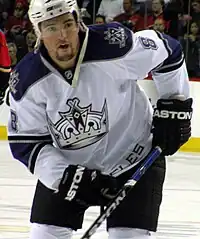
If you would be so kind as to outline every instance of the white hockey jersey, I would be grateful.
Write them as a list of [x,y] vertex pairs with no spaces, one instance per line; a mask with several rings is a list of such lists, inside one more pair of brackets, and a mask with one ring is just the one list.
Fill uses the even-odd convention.
[[[144,79],[151,71],[161,98],[167,98],[173,95],[182,94],[189,98],[189,87],[187,71],[179,42],[166,35],[150,30],[145,30],[134,34],[126,28],[116,22],[105,25],[88,26],[75,69],[68,69],[63,74],[55,67],[53,63],[42,55],[41,51],[30,53],[22,59],[13,72],[10,81],[10,114],[8,126],[9,142],[13,157],[25,164],[32,173],[49,188],[56,189],[66,167],[70,164],[79,164],[92,169],[98,169],[103,173],[117,176],[143,159],[148,153],[152,146],[151,126],[152,122],[152,107],[144,91],[138,86],[137,81]],[[73,81],[77,87],[71,86]]]

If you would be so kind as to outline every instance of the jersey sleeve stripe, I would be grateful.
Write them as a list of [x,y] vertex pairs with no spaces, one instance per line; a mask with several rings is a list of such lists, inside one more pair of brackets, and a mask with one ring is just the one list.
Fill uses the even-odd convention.
[[182,55],[181,59],[178,61],[177,62],[166,65],[162,65],[161,67],[157,68],[156,68],[155,72],[158,73],[166,73],[177,69],[181,67],[184,61],[184,56]]
[[30,173],[34,173],[35,164],[39,153],[40,153],[40,150],[46,145],[51,143],[42,142],[44,143],[21,143],[17,142],[19,143],[8,143],[10,144],[10,148],[15,159],[19,160],[22,163],[32,172]]
[[9,142],[12,143],[35,143],[48,142],[52,142],[52,138],[51,135],[45,135],[41,136],[35,135],[9,135],[8,138]]
[[48,144],[46,143],[38,143],[40,144],[36,144],[31,153],[28,161],[28,167],[31,173],[33,174],[34,172],[35,164],[38,156],[42,148]]
[[158,37],[162,40],[165,47],[168,53],[168,56],[161,65],[157,66],[156,68],[152,70],[152,73],[165,73],[173,71],[181,67],[184,61],[184,57],[182,49],[180,43],[175,39],[165,34],[155,31]]
[[158,37],[162,40],[165,47],[167,51],[169,56],[173,53],[173,51],[171,47],[170,47],[167,39],[163,37],[165,36],[164,35],[157,31],[155,31]]
[[42,148],[46,145],[48,144],[52,144],[52,140],[51,135],[10,135],[9,134],[8,139],[10,146],[10,148],[15,159],[19,160],[21,162],[29,169],[31,173],[34,173],[35,164],[39,153]]
[[26,167],[28,167],[29,161],[30,156],[32,151],[35,146],[35,144],[31,143],[32,144],[24,143],[10,143],[10,148],[15,159],[16,159],[23,163]]

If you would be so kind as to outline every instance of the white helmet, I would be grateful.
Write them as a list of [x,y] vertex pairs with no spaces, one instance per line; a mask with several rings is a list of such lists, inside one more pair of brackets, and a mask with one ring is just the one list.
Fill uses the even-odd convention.
[[38,37],[40,36],[40,34],[39,23],[40,23],[46,20],[62,15],[62,14],[75,12],[77,16],[77,20],[80,21],[79,10],[76,0],[31,0],[28,13],[30,21],[32,22],[33,26]]

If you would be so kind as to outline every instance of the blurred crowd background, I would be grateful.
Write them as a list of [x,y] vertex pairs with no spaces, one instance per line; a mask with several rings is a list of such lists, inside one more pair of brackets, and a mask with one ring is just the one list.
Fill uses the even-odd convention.
[[[184,52],[189,75],[194,80],[200,80],[200,4],[200,0],[119,0],[78,0],[78,2],[83,20],[86,25],[95,24],[102,24],[107,22],[116,21],[120,22],[135,32],[145,29],[154,29],[158,31],[166,33],[180,41]],[[10,57],[12,62],[12,66],[13,68],[23,56],[34,49],[36,38],[27,14],[29,4],[30,0],[0,0],[0,29],[5,33],[8,44]]]

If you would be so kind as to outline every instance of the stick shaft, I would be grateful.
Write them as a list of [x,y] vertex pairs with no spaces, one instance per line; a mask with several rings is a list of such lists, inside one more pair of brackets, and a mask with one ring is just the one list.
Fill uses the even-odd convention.
[[[89,228],[84,234],[81,238],[82,239],[89,239],[96,231],[100,226],[104,220],[110,216],[111,214],[118,206],[124,199],[136,183],[137,183],[147,170],[160,155],[162,151],[160,147],[155,147],[149,154],[141,165],[123,187],[114,198],[108,205],[101,213]],[[127,190],[127,186],[129,186],[128,188]]]

